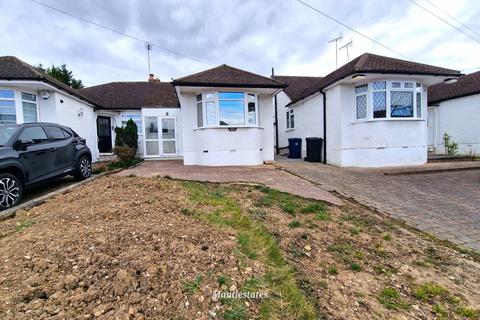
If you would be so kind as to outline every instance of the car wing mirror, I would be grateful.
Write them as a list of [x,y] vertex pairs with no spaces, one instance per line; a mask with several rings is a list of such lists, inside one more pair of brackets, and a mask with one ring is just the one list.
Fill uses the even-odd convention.
[[30,139],[19,139],[15,144],[15,148],[25,150],[26,148],[27,147],[34,144],[34,141]]

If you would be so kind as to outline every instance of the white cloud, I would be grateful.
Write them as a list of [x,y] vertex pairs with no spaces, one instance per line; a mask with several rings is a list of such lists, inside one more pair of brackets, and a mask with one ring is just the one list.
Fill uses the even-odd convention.
[[[395,54],[340,26],[293,0],[271,2],[260,0],[203,1],[195,0],[142,1],[128,0],[79,1],[41,0],[46,3],[69,12],[208,62],[213,65],[224,63],[267,75],[274,66],[277,74],[293,74],[322,76],[335,68],[335,53],[333,45],[326,42],[342,31],[345,42],[352,38],[351,59],[365,52],[370,52],[399,58]],[[0,55],[14,55],[30,63],[58,64],[65,63],[88,85],[112,81],[146,80],[148,71],[144,44],[58,13],[27,0],[19,1],[0,0],[1,22]],[[479,67],[480,44],[462,34],[408,1],[387,2],[382,0],[351,1],[347,0],[306,0],[312,5],[419,62],[457,69],[469,69]],[[152,71],[163,80],[180,77],[209,67],[203,64],[173,55],[155,47],[151,53]],[[442,0],[434,3],[480,33],[480,2],[464,0],[452,1]],[[424,0],[415,0],[450,21],[454,22]],[[346,62],[346,51],[340,51],[339,56],[340,65]]]

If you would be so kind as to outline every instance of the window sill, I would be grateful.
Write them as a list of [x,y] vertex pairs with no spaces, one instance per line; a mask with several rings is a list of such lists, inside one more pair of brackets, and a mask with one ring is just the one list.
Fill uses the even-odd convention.
[[194,131],[200,130],[217,129],[241,129],[250,128],[254,128],[262,130],[264,129],[263,127],[255,125],[243,125],[241,126],[212,126],[195,128]]
[[383,118],[381,119],[371,119],[359,120],[355,120],[350,123],[355,124],[372,122],[381,122],[400,121],[425,121],[425,119],[421,118]]
[[285,132],[288,132],[295,131],[295,128],[288,128],[290,129],[286,129]]

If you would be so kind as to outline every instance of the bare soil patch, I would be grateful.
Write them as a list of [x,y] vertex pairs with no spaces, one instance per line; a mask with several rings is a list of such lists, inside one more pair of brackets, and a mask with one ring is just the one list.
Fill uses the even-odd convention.
[[[0,223],[0,319],[61,319],[65,318],[100,319],[112,318],[127,319],[246,319],[253,318],[276,319],[478,319],[480,264],[475,256],[456,250],[346,199],[346,206],[335,207],[257,186],[194,183],[152,178],[120,177],[104,177],[81,186],[64,195],[60,195],[37,207],[17,213],[17,217]],[[268,294],[268,299],[217,299],[211,296],[214,291],[264,292]]]

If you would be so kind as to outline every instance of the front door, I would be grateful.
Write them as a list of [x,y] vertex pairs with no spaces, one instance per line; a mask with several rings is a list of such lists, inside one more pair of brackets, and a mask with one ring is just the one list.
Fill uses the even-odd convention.
[[98,116],[97,119],[97,128],[98,144],[99,152],[102,153],[111,153],[112,151],[112,142],[111,123],[111,119],[110,117]]
[[164,117],[150,116],[144,118],[145,128],[145,157],[173,156],[177,154],[176,137],[176,131],[175,118],[171,117]]

